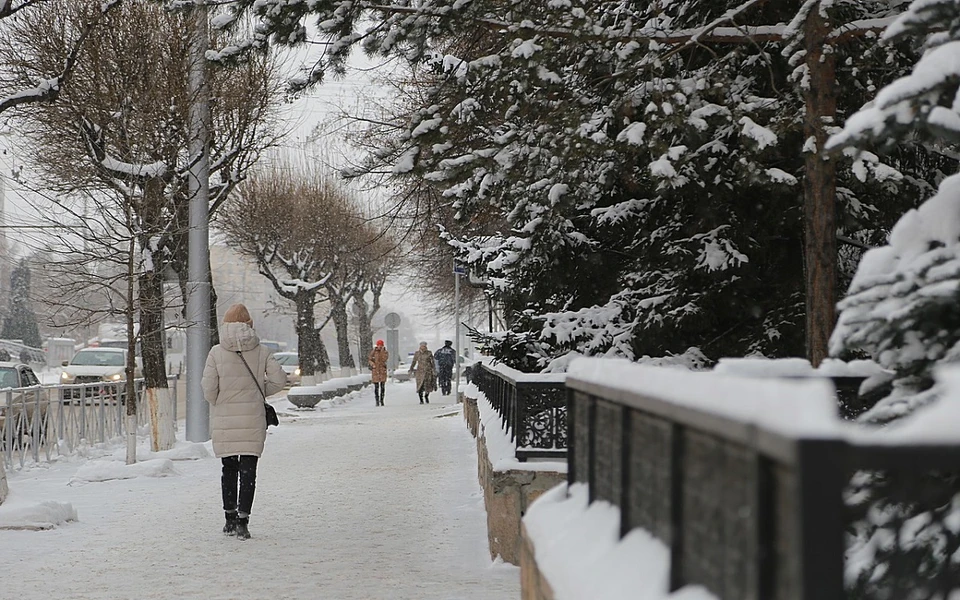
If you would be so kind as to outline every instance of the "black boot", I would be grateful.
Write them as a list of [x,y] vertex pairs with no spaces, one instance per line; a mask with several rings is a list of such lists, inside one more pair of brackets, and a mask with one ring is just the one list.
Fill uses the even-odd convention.
[[419,400],[420,400],[420,404],[424,404],[424,396],[422,392],[418,392]]
[[425,399],[426,404],[429,404],[429,394],[425,394],[424,397],[424,401]]
[[237,518],[236,529],[236,537],[241,540],[248,540],[251,536],[248,529],[248,517]]
[[225,524],[223,528],[223,533],[227,535],[232,536],[237,534],[237,530],[238,516],[236,511],[225,512]]

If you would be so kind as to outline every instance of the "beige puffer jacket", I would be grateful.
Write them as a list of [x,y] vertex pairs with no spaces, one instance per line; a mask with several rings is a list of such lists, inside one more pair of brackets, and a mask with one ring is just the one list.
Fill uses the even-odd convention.
[[266,435],[265,417],[262,396],[255,386],[253,379],[236,352],[240,350],[254,374],[258,374],[267,396],[283,390],[286,375],[269,350],[261,346],[256,332],[247,323],[223,323],[220,332],[220,344],[212,348],[207,359],[202,379],[202,386],[205,398],[211,405],[211,423],[213,446],[216,456],[247,455],[261,456]]

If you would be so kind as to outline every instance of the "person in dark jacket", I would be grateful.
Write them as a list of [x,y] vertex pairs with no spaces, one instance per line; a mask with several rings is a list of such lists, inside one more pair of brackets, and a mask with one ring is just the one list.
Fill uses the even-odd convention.
[[434,355],[438,369],[438,376],[441,393],[446,396],[451,394],[451,386],[453,371],[456,361],[456,352],[452,345],[452,341],[446,340],[443,347],[437,350]]

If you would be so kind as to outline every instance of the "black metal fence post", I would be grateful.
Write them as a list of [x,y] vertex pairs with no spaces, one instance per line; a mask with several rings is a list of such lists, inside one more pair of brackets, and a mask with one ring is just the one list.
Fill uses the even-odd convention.
[[840,600],[844,598],[844,573],[845,529],[843,492],[848,480],[846,476],[845,443],[834,440],[804,440],[797,441],[797,472],[798,546],[800,597],[804,600]]
[[569,388],[565,388],[566,402],[566,408],[567,454],[568,458],[567,465],[567,479],[568,487],[572,485],[576,482],[577,471],[576,466],[576,435],[577,427],[575,415],[576,400],[574,391]]
[[683,512],[684,496],[683,483],[684,479],[683,475],[685,450],[684,427],[677,423],[672,423],[671,430],[670,468],[671,472],[670,484],[670,519],[671,523],[669,544],[670,550],[670,560],[669,589],[672,593],[685,585],[683,570],[683,541],[684,533]]

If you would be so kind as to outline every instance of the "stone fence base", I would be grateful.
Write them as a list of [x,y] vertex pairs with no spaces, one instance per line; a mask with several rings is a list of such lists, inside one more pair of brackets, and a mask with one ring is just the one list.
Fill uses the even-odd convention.
[[555,471],[518,470],[494,471],[488,452],[486,440],[483,433],[476,399],[464,397],[464,417],[471,432],[477,438],[478,466],[479,480],[484,492],[484,500],[487,516],[489,550],[492,558],[499,556],[506,562],[519,566],[521,559],[521,520],[530,504],[545,492],[566,480],[566,474]]
[[469,430],[475,439],[479,435],[480,421],[480,417],[476,399],[465,396],[463,396],[463,414]]
[[521,575],[521,600],[554,600],[554,593],[549,583],[540,571],[536,562],[534,548],[525,528],[522,525],[521,555],[520,559]]

